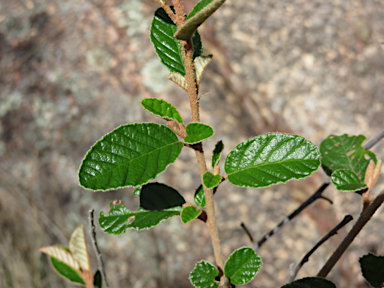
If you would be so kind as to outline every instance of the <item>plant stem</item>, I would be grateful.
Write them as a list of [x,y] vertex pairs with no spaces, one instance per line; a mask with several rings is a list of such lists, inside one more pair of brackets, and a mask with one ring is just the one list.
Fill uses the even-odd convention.
[[88,216],[89,223],[90,233],[94,250],[97,258],[98,264],[98,268],[101,274],[102,278],[104,282],[104,286],[105,288],[109,288],[104,267],[104,263],[102,257],[102,256],[97,243],[96,236],[94,221],[94,209],[92,209],[88,211],[89,217]]
[[[196,123],[200,121],[198,96],[198,92],[193,62],[193,43],[191,38],[186,41],[180,41],[183,53],[183,58],[185,69],[185,77],[187,85],[187,89],[191,109],[192,121]],[[213,190],[203,186],[206,203],[207,214],[208,218],[207,222],[213,247],[216,263],[220,271],[223,272],[224,266],[223,258],[221,252],[220,241],[216,222],[213,198]],[[201,178],[207,172],[207,168],[202,143],[200,143],[202,149],[195,150],[195,153]],[[184,6],[182,0],[173,0],[174,8],[175,6],[177,25],[178,27],[185,22],[185,17]],[[229,280],[223,282],[228,282],[220,287],[229,288]]]
[[322,268],[317,275],[317,276],[325,278],[352,242],[365,225],[371,218],[376,211],[381,205],[384,201],[384,191],[382,191],[370,204],[365,210],[361,213],[359,218],[351,230],[335,251]]

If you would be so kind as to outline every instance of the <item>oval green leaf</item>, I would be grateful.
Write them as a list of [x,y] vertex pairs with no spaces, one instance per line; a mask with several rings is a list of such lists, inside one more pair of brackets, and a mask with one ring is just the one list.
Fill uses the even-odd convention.
[[225,264],[224,271],[224,275],[231,280],[231,283],[238,285],[244,284],[250,282],[255,276],[259,270],[262,264],[261,258],[255,253],[253,249],[247,247],[243,247],[234,251],[229,257]]
[[214,133],[213,129],[208,125],[200,123],[191,123],[186,126],[186,131],[188,135],[188,136],[184,138],[185,143],[193,144],[201,142],[203,140],[210,138]]
[[360,264],[363,276],[368,281],[370,285],[376,288],[377,287],[382,287],[384,283],[384,257],[382,256],[377,256],[370,253],[370,254],[366,255],[359,259]]
[[147,229],[157,225],[162,221],[174,216],[180,215],[181,207],[175,207],[158,211],[149,211],[141,208],[135,212],[130,211],[124,204],[114,205],[112,202],[110,205],[110,211],[108,215],[105,215],[103,211],[101,211],[99,219],[99,223],[102,230],[108,233],[117,235],[125,232],[127,228],[133,228],[138,230]]
[[204,185],[200,185],[196,190],[194,196],[194,198],[195,204],[201,207],[205,207],[206,204],[204,191],[203,186]]
[[178,29],[174,36],[176,38],[180,40],[188,40],[202,23],[220,7],[226,0],[202,0],[196,5],[188,17],[186,22]]
[[176,135],[168,127],[152,123],[123,125],[106,135],[100,140],[90,149],[82,162],[79,172],[79,183],[85,188],[93,190],[107,190],[130,186],[137,186],[148,182],[166,169],[168,165],[174,162],[180,153],[183,146],[178,140]]
[[283,286],[280,288],[336,288],[335,284],[330,281],[323,278],[317,277],[306,277],[308,278],[303,278],[290,283]]
[[154,211],[158,211],[178,206],[182,206],[185,202],[185,200],[178,191],[164,184],[158,183],[150,183],[142,186],[140,194],[140,207],[147,210]]
[[144,108],[150,112],[168,121],[175,120],[179,122],[179,123],[183,123],[183,120],[175,107],[164,100],[153,98],[145,98],[147,99],[143,99],[141,103]]
[[360,190],[364,188],[366,188],[366,184],[362,182],[359,178],[353,171],[342,169],[333,172],[331,178],[332,183],[335,185],[338,190],[345,191],[355,191]]
[[210,172],[206,172],[203,176],[203,182],[204,186],[208,188],[209,189],[213,188],[219,185],[219,184],[221,180],[221,175],[214,175]]
[[[172,21],[162,7],[156,11],[151,27],[150,38],[154,45],[156,52],[159,56],[162,62],[171,72],[175,72],[179,73],[185,77],[185,72],[183,59],[180,42],[176,38],[172,37],[177,30],[177,27]],[[201,56],[202,52],[202,46],[201,42],[200,35],[196,32],[193,37],[194,51],[194,58]]]
[[54,269],[55,269],[57,273],[64,277],[69,281],[73,283],[75,283],[85,285],[85,283],[82,277],[73,269],[59,260],[53,257],[50,257],[50,260]]
[[216,143],[212,156],[212,168],[219,164],[220,160],[224,147],[223,141],[221,140]]
[[325,172],[330,176],[335,170],[345,169],[353,171],[363,182],[364,179],[365,171],[371,159],[376,163],[376,157],[374,153],[365,150],[362,145],[366,137],[362,135],[354,136],[349,136],[345,134],[340,136],[332,135],[328,136],[320,145],[321,161]]
[[189,278],[192,284],[197,288],[218,288],[219,284],[216,280],[215,282],[215,277],[218,276],[219,272],[217,268],[215,267],[210,263],[206,261],[201,261],[196,264],[195,268],[191,272]]
[[181,219],[183,223],[187,223],[195,219],[199,216],[202,211],[193,206],[188,206],[184,207],[180,215]]
[[231,151],[227,157],[225,163],[225,170],[228,175],[228,180],[235,185],[249,187],[264,187],[293,179],[298,179],[306,177],[318,169],[320,162],[320,154],[316,146],[304,138],[299,136],[280,133],[267,133],[244,142],[240,144]]

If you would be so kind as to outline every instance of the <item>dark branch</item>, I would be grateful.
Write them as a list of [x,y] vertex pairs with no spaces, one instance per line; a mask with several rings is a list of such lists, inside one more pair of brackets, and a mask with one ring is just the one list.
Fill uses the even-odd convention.
[[105,288],[109,288],[104,268],[104,263],[97,243],[96,236],[94,221],[94,209],[92,209],[88,211],[89,215],[88,219],[89,221],[90,233],[94,250],[97,258],[98,264],[98,268],[102,276],[104,282],[104,286]]
[[309,257],[325,242],[331,237],[336,234],[337,234],[338,229],[339,230],[343,227],[348,223],[354,219],[351,215],[346,215],[342,221],[326,235],[305,255],[301,261],[296,267],[294,271],[290,277],[289,282],[292,282],[295,278],[298,272],[305,263],[309,261]]
[[250,232],[243,222],[242,221],[241,226],[244,230],[246,234],[247,234],[253,244],[254,240]]
[[[262,245],[273,235],[277,232],[287,223],[299,214],[308,206],[316,200],[321,198],[322,199],[326,198],[321,195],[325,189],[329,186],[330,182],[325,182],[319,187],[317,191],[293,212],[276,226],[274,229],[267,233],[254,245],[254,249],[256,250],[258,248]],[[332,203],[327,197],[326,199]]]
[[364,149],[367,150],[368,150],[378,143],[378,142],[384,138],[384,129],[382,132],[370,141],[365,145],[364,144]]

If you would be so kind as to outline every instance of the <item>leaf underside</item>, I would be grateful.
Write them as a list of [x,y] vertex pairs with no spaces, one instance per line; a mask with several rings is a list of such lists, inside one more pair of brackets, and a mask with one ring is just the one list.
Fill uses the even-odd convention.
[[292,179],[298,179],[306,177],[318,169],[320,162],[320,154],[316,146],[304,138],[299,136],[280,133],[267,133],[244,142],[240,144],[231,151],[227,157],[225,163],[225,170],[228,175],[228,180],[232,183],[239,186],[254,187],[264,187],[282,182],[286,182]]
[[196,5],[187,18],[187,20],[177,31],[174,36],[176,38],[180,40],[188,40],[191,36],[201,24],[221,6],[226,0],[202,0]]
[[82,163],[79,172],[79,182],[85,188],[93,190],[107,190],[130,186],[138,186],[143,184],[154,178],[166,169],[168,165],[174,162],[181,151],[183,144],[177,140],[177,136],[168,127],[152,123],[135,124],[123,125],[109,133],[100,140],[89,150]]

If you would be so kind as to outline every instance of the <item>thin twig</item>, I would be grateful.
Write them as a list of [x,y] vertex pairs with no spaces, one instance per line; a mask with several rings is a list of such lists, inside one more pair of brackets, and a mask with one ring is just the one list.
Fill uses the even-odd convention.
[[354,219],[351,215],[346,215],[342,221],[326,235],[307,253],[296,267],[294,271],[290,277],[289,282],[292,282],[301,268],[305,263],[309,261],[309,257],[325,242],[331,237],[336,234],[337,234],[338,229],[339,230],[343,227],[348,223]]
[[370,141],[365,145],[363,146],[365,150],[368,150],[378,143],[378,142],[384,138],[384,129],[383,131]]
[[319,272],[317,276],[325,278],[352,242],[365,225],[371,218],[376,211],[381,205],[384,201],[384,189],[360,215],[359,219],[357,221],[348,234],[322,268]]
[[258,242],[254,244],[254,250],[255,250],[261,247],[269,238],[280,230],[287,223],[302,212],[305,208],[318,199],[325,199],[331,203],[332,204],[331,200],[323,196],[322,195],[323,191],[329,186],[330,182],[324,182],[312,196],[310,197],[293,212],[285,218],[273,229],[264,235]]
[[104,286],[105,288],[109,288],[104,267],[104,264],[101,253],[98,246],[96,238],[96,234],[94,222],[94,209],[92,209],[88,211],[89,217],[88,216],[89,223],[90,233],[94,250],[97,258],[98,264],[98,269],[100,272],[102,276],[104,282]]
[[247,234],[253,244],[254,240],[250,232],[243,222],[242,221],[241,226],[244,230],[246,234]]

